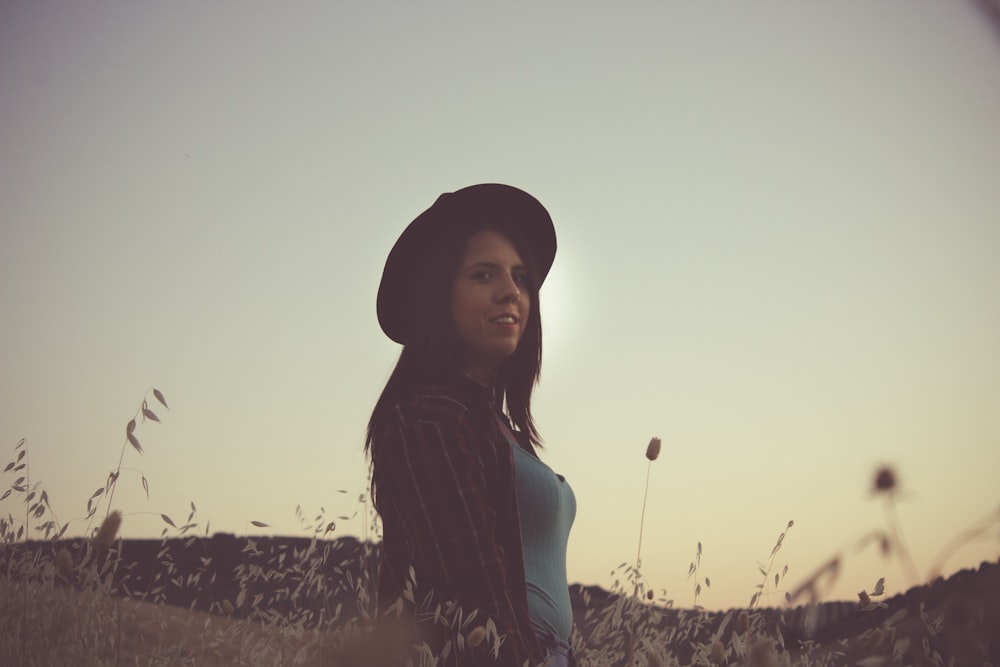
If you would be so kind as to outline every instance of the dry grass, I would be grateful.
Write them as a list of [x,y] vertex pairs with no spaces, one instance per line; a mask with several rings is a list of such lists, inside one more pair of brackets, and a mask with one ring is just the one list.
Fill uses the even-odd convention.
[[[41,485],[31,479],[27,447],[23,439],[15,447],[3,498],[24,509],[22,521],[10,513],[0,520],[0,665],[319,665],[373,667],[401,664],[403,655],[413,656],[413,665],[443,664],[460,653],[495,651],[501,641],[490,621],[449,603],[435,604],[408,599],[420,616],[442,631],[448,642],[433,652],[426,644],[416,645],[412,624],[373,619],[371,569],[376,553],[369,544],[352,563],[339,562],[324,539],[333,525],[321,515],[312,520],[298,515],[309,537],[304,548],[271,549],[246,539],[231,574],[231,592],[215,597],[214,554],[197,551],[195,508],[180,527],[165,514],[163,538],[150,578],[144,579],[122,555],[121,514],[110,507],[128,448],[142,454],[136,430],[141,423],[161,421],[144,398],[134,418],[128,422],[118,466],[87,501],[87,540],[59,542],[70,524],[58,522]],[[610,593],[583,591],[575,607],[576,621],[572,640],[581,667],[844,665],[862,666],[979,664],[999,650],[996,629],[1000,629],[1000,580],[987,595],[953,593],[935,605],[887,614],[880,584],[860,596],[871,622],[851,636],[820,642],[809,640],[828,622],[819,603],[852,550],[838,552],[795,590],[785,594],[789,605],[805,601],[806,606],[779,611],[759,607],[778,588],[788,570],[774,562],[793,522],[789,522],[760,568],[764,579],[746,609],[720,614],[674,608],[671,600],[656,597],[641,576],[639,556],[634,567],[623,563]],[[866,535],[853,546],[856,551],[878,543],[885,554],[909,560],[892,504],[897,481],[890,467],[878,471],[872,488],[887,502],[888,530]],[[711,584],[700,572],[700,543],[688,575],[694,578],[695,606],[701,585]],[[164,604],[182,590],[212,594],[210,600],[194,596],[189,607]],[[976,536],[1000,523],[998,510],[961,535]],[[650,463],[660,454],[656,438],[645,453]],[[100,527],[92,529],[100,504],[106,508]],[[42,537],[41,545],[26,545],[30,534]],[[166,408],[163,393],[153,389],[153,398]]]
[[[411,640],[401,627],[385,626],[376,631],[307,629],[300,626],[240,620],[185,608],[108,596],[105,592],[82,590],[51,583],[2,583],[0,591],[0,665],[344,665],[372,667],[392,665]],[[599,619],[585,643],[579,631],[575,636],[581,667],[603,667],[609,665],[868,665],[911,665],[984,664],[1000,617],[998,598],[954,592],[934,608],[909,614],[904,608],[853,637],[819,644],[787,645],[779,627],[763,611],[733,610],[724,615],[686,610],[666,619],[658,608],[642,604],[630,595],[620,595],[610,606],[593,608]],[[487,631],[480,629],[467,632],[469,645],[485,641]],[[28,608],[22,609],[11,600],[28,599]]]
[[29,599],[27,610],[0,602],[0,665],[226,665],[266,666],[283,665],[347,665],[385,667],[407,646],[402,629],[383,627],[376,640],[362,631],[309,629],[302,626],[241,620],[175,606],[109,596],[103,591],[83,591],[45,584],[0,582],[0,600]]

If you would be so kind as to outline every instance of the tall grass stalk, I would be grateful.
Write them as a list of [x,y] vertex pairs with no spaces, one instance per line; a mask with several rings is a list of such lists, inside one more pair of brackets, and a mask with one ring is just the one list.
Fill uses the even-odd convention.
[[917,585],[919,578],[915,565],[903,538],[902,528],[896,510],[896,495],[898,491],[898,482],[896,474],[893,468],[889,466],[882,466],[876,472],[872,490],[874,494],[882,496],[886,522],[891,540],[911,586]]
[[[26,545],[30,538],[30,509],[33,492],[31,489],[30,476],[30,465],[24,438],[22,438],[18,444],[18,448],[23,448],[18,456],[24,458],[24,476],[25,480],[24,485],[28,492],[25,502],[25,531],[24,536]],[[21,663],[22,667],[26,664],[27,655],[28,617],[28,586],[24,586],[23,604],[22,608],[21,639]]]
[[[648,459],[647,474],[641,516],[640,523],[639,538],[635,569],[637,573],[641,570],[641,550],[644,522],[651,468],[651,463],[658,458],[661,448],[661,441],[659,437],[653,437],[648,444],[646,452],[646,458]],[[638,584],[634,593],[638,595]]]
[[[125,437],[116,469],[110,473],[105,485],[105,493],[107,504],[105,519],[111,514],[113,498],[117,487],[117,482],[120,476],[125,454],[129,446],[135,449],[141,456],[143,449],[135,433],[136,428],[138,423],[143,423],[148,420],[159,423],[160,419],[149,406],[148,400],[144,397],[140,406],[131,420],[127,423]],[[165,408],[169,409],[163,393],[158,388],[152,388],[151,391],[158,402]],[[148,486],[144,475],[141,480],[148,497]],[[88,533],[95,513],[91,513],[88,528]]]

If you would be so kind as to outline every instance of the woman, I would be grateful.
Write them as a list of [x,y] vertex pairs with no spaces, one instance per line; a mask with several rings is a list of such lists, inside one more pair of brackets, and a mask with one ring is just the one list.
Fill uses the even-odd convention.
[[573,621],[566,576],[566,545],[576,506],[571,487],[536,457],[539,435],[533,423],[530,398],[540,370],[542,343],[538,290],[555,259],[556,239],[550,215],[534,197],[514,187],[483,183],[442,195],[404,230],[388,256],[377,298],[378,319],[384,332],[404,349],[375,407],[368,426],[366,445],[372,464],[372,496],[383,523],[383,550],[380,568],[379,607],[383,612],[405,608],[416,615],[421,636],[434,655],[448,654],[447,664],[472,665],[572,665],[568,643]]

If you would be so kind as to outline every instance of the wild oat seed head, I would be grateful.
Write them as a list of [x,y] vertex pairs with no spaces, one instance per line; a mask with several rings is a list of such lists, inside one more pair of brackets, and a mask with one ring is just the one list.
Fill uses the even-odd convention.
[[895,471],[889,465],[883,465],[876,472],[872,491],[877,494],[879,493],[890,494],[896,489],[898,482]]
[[738,622],[737,627],[740,634],[745,633],[749,627],[749,613],[745,610],[740,613],[738,618]]
[[100,552],[111,547],[115,540],[122,522],[122,517],[120,512],[115,510],[106,517],[94,539],[94,544]]
[[720,641],[715,641],[711,647],[708,658],[714,665],[722,665],[725,661],[725,649]]
[[486,629],[482,626],[478,626],[469,633],[467,638],[467,642],[470,647],[474,648],[480,645],[485,639],[487,635]]
[[64,547],[59,550],[56,561],[57,569],[57,573],[64,579],[68,581],[73,581],[74,578],[72,557],[69,551]]
[[224,599],[222,603],[222,609],[223,613],[227,616],[231,616],[233,614],[234,610],[233,604],[228,599]]
[[661,449],[661,439],[658,437],[653,437],[648,444],[646,452],[646,458],[650,461],[655,461],[659,456]]

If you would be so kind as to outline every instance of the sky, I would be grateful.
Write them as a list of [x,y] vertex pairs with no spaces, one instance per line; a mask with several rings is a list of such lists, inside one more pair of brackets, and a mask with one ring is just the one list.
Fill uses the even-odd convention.
[[[46,491],[58,521],[84,535],[87,499],[122,462],[113,506],[123,512],[125,538],[159,537],[165,514],[180,525],[195,505],[199,533],[307,535],[318,515],[337,522],[333,535],[369,536],[364,425],[400,350],[378,329],[374,300],[385,257],[403,227],[442,193],[480,182],[509,182],[538,196],[554,218],[560,249],[541,295],[545,362],[532,408],[545,445],[542,458],[572,483],[579,507],[567,555],[570,582],[612,587],[618,565],[635,562],[648,472],[640,570],[647,585],[683,607],[696,603],[688,567],[701,543],[698,603],[712,610],[747,605],[780,533],[794,520],[771,566],[788,574],[762,601],[774,605],[833,556],[843,556],[839,577],[823,599],[853,599],[883,576],[890,596],[917,582],[898,561],[856,541],[887,526],[886,500],[870,493],[876,468],[891,465],[900,482],[894,506],[920,581],[926,579],[947,542],[1000,508],[1000,186],[1000,32],[975,3],[916,0],[823,3],[593,2],[149,2],[4,1],[0,8],[0,464],[14,459],[24,438],[31,483]],[[944,574],[1000,556],[997,521],[946,559]],[[161,421],[138,424],[141,455],[125,443],[125,426],[146,399]],[[662,455],[650,465],[643,455],[651,436],[663,438]],[[13,493],[0,508],[13,521],[25,508]]]

